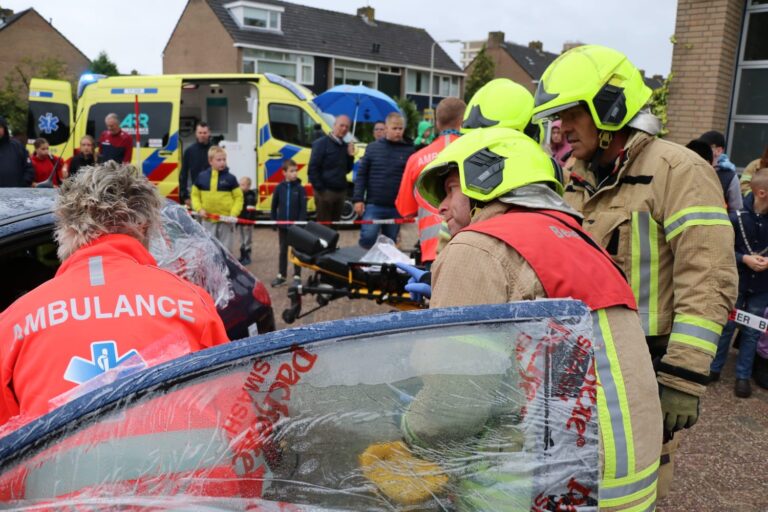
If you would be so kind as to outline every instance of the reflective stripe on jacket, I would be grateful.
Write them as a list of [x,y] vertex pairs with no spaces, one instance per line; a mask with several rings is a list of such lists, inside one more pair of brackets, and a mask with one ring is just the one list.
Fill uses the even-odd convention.
[[448,234],[447,227],[443,225],[442,219],[437,210],[423,200],[415,189],[415,185],[419,175],[428,164],[448,145],[459,136],[454,134],[444,134],[435,139],[432,143],[413,154],[408,160],[404,171],[395,205],[401,216],[408,217],[417,216],[420,248],[422,262],[430,262],[436,259],[441,232]]
[[[637,313],[625,307],[617,306],[593,311],[596,369],[598,378],[597,405],[603,456],[603,467],[599,498],[601,510],[652,510],[655,504],[657,471],[662,435],[661,413],[654,373]],[[433,268],[433,294],[430,307],[440,307],[507,302],[551,297],[545,291],[555,279],[566,279],[575,272],[591,273],[592,268],[580,268],[578,257],[553,244],[545,246],[528,261],[510,245],[497,238],[476,231],[463,231],[456,235],[440,254]],[[482,209],[473,217],[471,227],[505,213],[512,207],[495,201]],[[561,265],[557,267],[532,259],[549,253],[548,259],[560,259]],[[598,291],[605,284],[595,280]],[[550,239],[542,235],[535,239],[543,241]]]
[[116,234],[103,236],[76,251],[59,268],[56,277],[23,296],[0,315],[0,425],[16,414],[40,415],[50,411],[49,400],[123,363],[160,358],[157,354],[146,354],[144,349],[161,344],[187,344],[189,352],[227,342],[228,337],[210,296],[202,289],[169,272],[156,267],[155,260],[139,241],[127,235]]
[[[609,252],[628,278],[634,292],[646,336],[670,336],[665,363],[706,376],[721,332],[736,299],[738,282],[734,254],[734,233],[723,203],[722,189],[713,169],[688,149],[635,130],[627,142],[614,172],[597,188],[595,174],[581,161],[576,162],[564,198],[585,217],[584,228]],[[659,382],[698,397],[704,392],[705,386],[661,372]]]

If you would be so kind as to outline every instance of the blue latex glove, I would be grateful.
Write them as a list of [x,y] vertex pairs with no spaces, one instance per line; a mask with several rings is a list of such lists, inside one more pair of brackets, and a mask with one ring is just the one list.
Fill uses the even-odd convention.
[[431,298],[431,273],[427,271],[418,268],[414,266],[402,263],[396,263],[397,267],[410,275],[411,277],[405,287],[405,290],[409,292],[413,300],[417,302],[421,301],[422,297]]

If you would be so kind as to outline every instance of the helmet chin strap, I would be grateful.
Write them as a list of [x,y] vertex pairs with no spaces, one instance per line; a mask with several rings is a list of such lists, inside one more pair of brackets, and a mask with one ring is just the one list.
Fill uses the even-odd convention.
[[614,132],[609,131],[605,130],[600,130],[598,133],[598,148],[590,161],[590,168],[597,169],[600,164],[600,160],[607,149],[610,145],[614,137]]

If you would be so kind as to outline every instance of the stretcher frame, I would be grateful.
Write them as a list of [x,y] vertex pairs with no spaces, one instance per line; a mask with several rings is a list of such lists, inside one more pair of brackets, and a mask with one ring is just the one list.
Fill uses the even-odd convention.
[[[346,276],[301,259],[294,253],[293,248],[289,246],[289,260],[295,265],[313,272],[305,283],[292,284],[288,289],[290,306],[282,311],[282,318],[286,323],[290,324],[328,305],[331,301],[341,298],[374,300],[378,304],[387,304],[399,310],[408,310],[423,309],[427,307],[425,300],[416,301],[412,299],[410,293],[401,288],[397,267],[393,264],[383,263],[349,262]],[[366,282],[355,278],[355,269],[372,266],[381,266],[381,287],[372,286],[371,279]],[[312,295],[316,297],[318,305],[307,311],[302,311],[304,295]]]

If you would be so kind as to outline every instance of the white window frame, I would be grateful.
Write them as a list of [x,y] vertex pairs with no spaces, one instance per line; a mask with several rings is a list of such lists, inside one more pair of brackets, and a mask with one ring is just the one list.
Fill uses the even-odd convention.
[[[458,97],[461,89],[461,77],[457,75],[452,75],[435,72],[432,73],[433,79],[432,88],[433,86],[433,97],[446,97],[453,96]],[[428,70],[408,68],[406,71],[405,90],[406,94],[429,96],[429,87],[426,88],[424,92],[416,91],[409,88],[408,74],[413,73],[423,73],[427,76],[426,80],[429,81],[429,76],[430,72]],[[442,81],[449,81],[448,90],[448,94],[442,94],[441,87]],[[434,90],[435,86],[437,86],[437,90]]]
[[[255,53],[260,52],[265,52],[280,54],[283,58],[279,60],[275,58],[248,55],[244,52],[242,60],[242,68],[245,73],[245,62],[253,63],[254,69],[254,73],[259,73],[259,62],[263,62],[279,64],[293,64],[296,68],[296,74],[295,78],[285,77],[300,84],[307,85],[314,85],[315,65],[314,57],[308,55],[279,52],[268,50],[250,50]],[[308,80],[304,80],[302,71],[304,67],[309,67],[309,75]]]
[[[346,84],[346,75],[347,71],[370,73],[373,75],[373,89],[378,89],[378,81],[379,67],[375,64],[363,62],[340,59],[335,59],[333,63],[333,76],[332,83],[337,86],[336,79],[339,75],[336,73],[339,68],[342,72],[341,76],[342,78],[341,84]],[[355,83],[350,83],[350,85],[357,85],[359,81]]]
[[[276,32],[282,32],[282,15],[284,12],[284,8],[279,6],[248,1],[249,0],[239,0],[224,5],[224,6],[241,29],[250,30]],[[267,12],[267,27],[256,27],[245,24],[245,9],[247,8],[262,10]],[[277,13],[277,27],[270,27],[271,13]]]
[[[768,60],[758,60],[744,61],[744,54],[746,49],[747,35],[751,14],[768,12],[768,4],[753,4],[750,0],[745,13],[742,29],[741,46],[738,53],[737,68],[731,101],[731,109],[728,129],[727,152],[731,156],[733,149],[733,139],[735,132],[736,124],[747,124],[751,123],[760,124],[768,124],[768,115],[738,114],[737,110],[741,85],[742,74],[744,70],[755,69],[768,69]],[[758,149],[756,153],[759,154]]]

